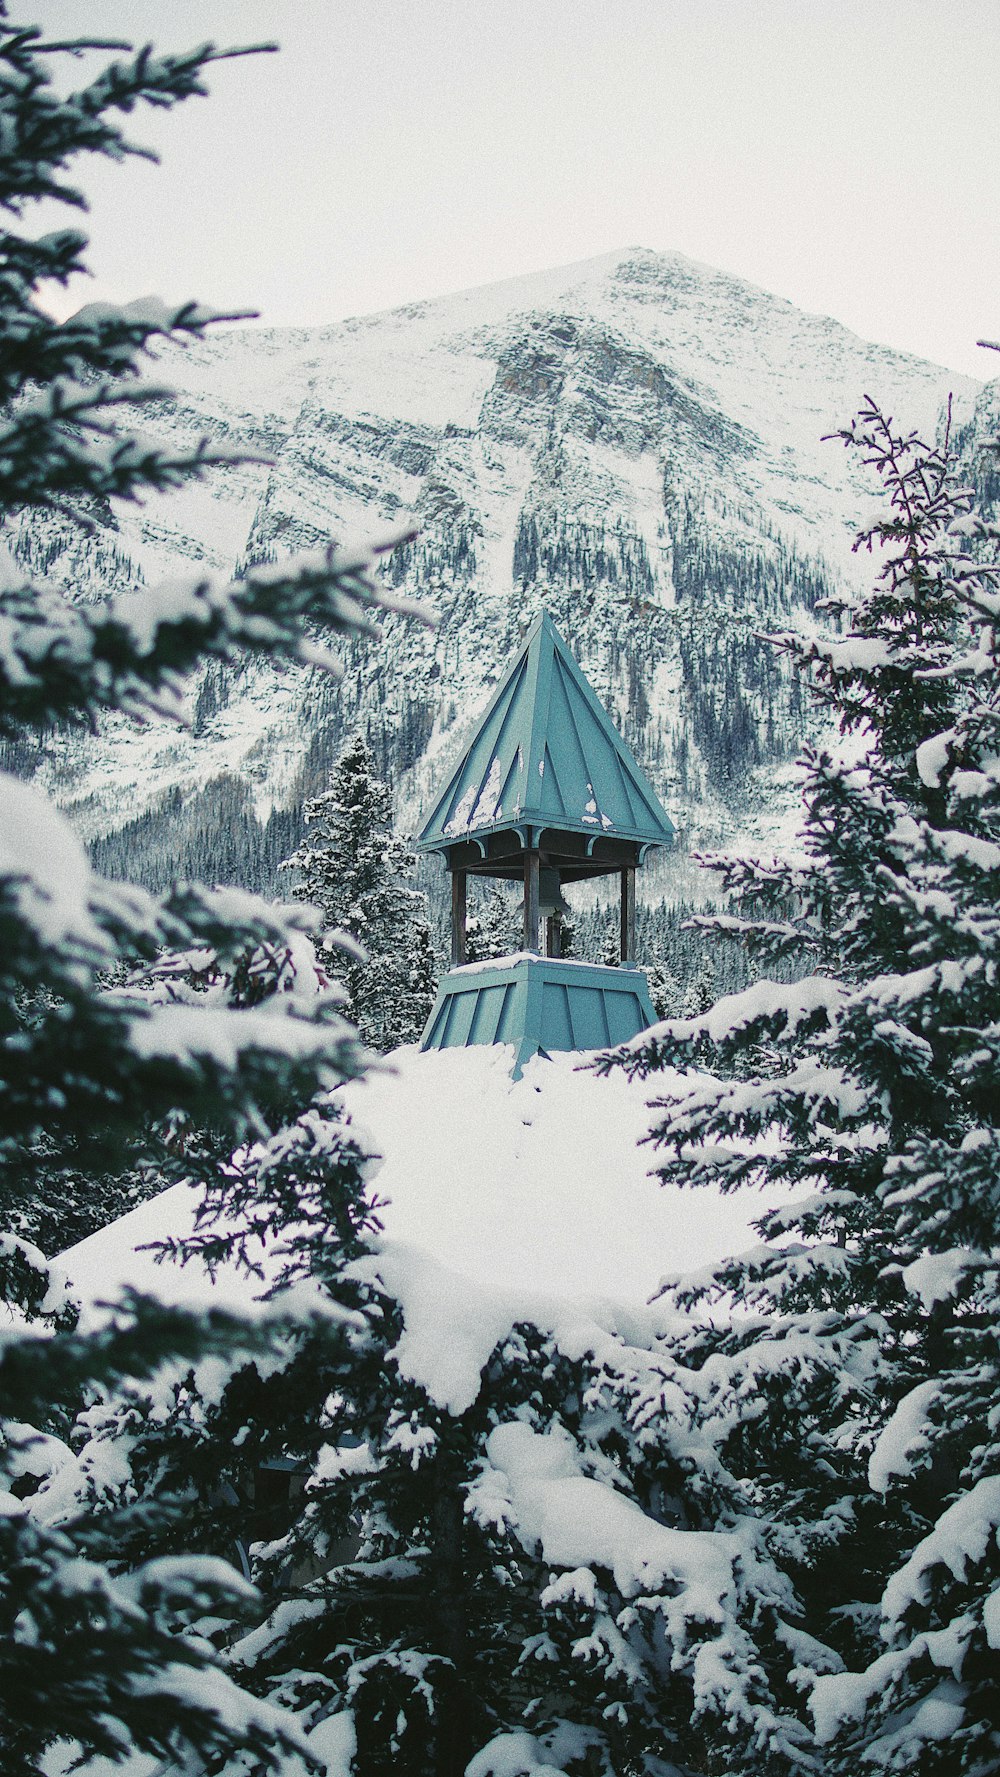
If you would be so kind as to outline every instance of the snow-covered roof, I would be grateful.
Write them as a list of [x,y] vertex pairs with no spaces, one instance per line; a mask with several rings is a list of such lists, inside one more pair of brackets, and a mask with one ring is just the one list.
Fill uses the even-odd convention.
[[[503,1045],[424,1053],[402,1048],[392,1058],[393,1068],[343,1088],[344,1102],[382,1164],[374,1185],[384,1199],[385,1243],[373,1261],[402,1305],[405,1331],[399,1359],[442,1402],[474,1398],[480,1370],[498,1338],[519,1320],[620,1326],[639,1314],[664,1273],[689,1270],[757,1243],[749,1224],[762,1207],[757,1192],[681,1191],[648,1176],[657,1156],[642,1141],[655,1117],[649,1101],[670,1090],[674,1075],[631,1081],[619,1070],[604,1079],[580,1066],[590,1059],[577,1053],[530,1061],[519,1081],[510,1080],[511,1050]],[[59,1261],[84,1301],[106,1301],[126,1284],[168,1300],[245,1307],[256,1286],[223,1267],[213,1282],[199,1266],[156,1265],[145,1244],[188,1231],[198,1193],[177,1185],[76,1246]]]
[[671,844],[675,830],[650,783],[591,688],[547,612],[542,611],[503,678],[417,840],[417,849],[441,851],[474,835],[528,826],[663,845]]

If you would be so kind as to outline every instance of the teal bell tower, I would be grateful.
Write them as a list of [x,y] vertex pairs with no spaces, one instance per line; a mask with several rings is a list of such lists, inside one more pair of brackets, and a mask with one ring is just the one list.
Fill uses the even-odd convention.
[[[416,841],[417,849],[442,855],[452,882],[452,969],[443,979],[422,1039],[423,1049],[512,1042],[516,1052],[515,1074],[534,1053],[603,1047],[625,1041],[655,1021],[646,979],[634,962],[635,874],[651,847],[671,845],[675,831],[648,780],[596,697],[550,617],[543,610],[505,674]],[[621,968],[564,960],[558,956],[563,884],[606,875],[619,876],[621,897]],[[470,965],[465,962],[466,887],[469,874],[523,882],[524,950],[511,957]]]

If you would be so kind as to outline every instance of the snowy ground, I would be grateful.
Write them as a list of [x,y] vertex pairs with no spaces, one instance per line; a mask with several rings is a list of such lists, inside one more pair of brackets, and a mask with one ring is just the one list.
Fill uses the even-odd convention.
[[[763,1206],[755,1194],[724,1198],[708,1191],[682,1193],[648,1177],[654,1151],[640,1144],[652,1120],[648,1101],[669,1087],[669,1078],[629,1083],[621,1073],[604,1079],[580,1068],[589,1059],[577,1053],[532,1061],[518,1082],[510,1081],[511,1051],[503,1046],[439,1052],[397,1051],[392,1070],[345,1088],[346,1101],[383,1161],[376,1188],[389,1201],[383,1215],[393,1249],[417,1249],[444,1291],[449,1290],[448,1274],[460,1274],[487,1291],[614,1299],[628,1305],[645,1302],[663,1273],[697,1266],[752,1243],[750,1220]],[[195,1197],[186,1187],[175,1187],[73,1248],[61,1261],[84,1300],[106,1299],[125,1283],[176,1300],[240,1301],[248,1287],[231,1275],[220,1274],[214,1286],[193,1268],[154,1265],[152,1255],[136,1248],[189,1228]]]

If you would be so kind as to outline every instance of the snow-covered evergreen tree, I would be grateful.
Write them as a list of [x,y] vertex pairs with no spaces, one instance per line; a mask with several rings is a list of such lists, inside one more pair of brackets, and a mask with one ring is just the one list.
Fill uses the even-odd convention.
[[683,1015],[689,1017],[697,1016],[707,1010],[713,1004],[717,991],[715,970],[711,956],[705,955],[701,960],[696,973],[689,982],[685,991],[681,1008]]
[[288,863],[301,874],[294,895],[319,908],[329,929],[353,941],[357,954],[337,964],[348,994],[346,1008],[364,1040],[380,1053],[418,1039],[434,1001],[436,968],[422,894],[408,885],[416,863],[412,851],[394,830],[390,788],[377,776],[370,747],[360,733],[349,741],[335,766],[328,791],[305,806],[307,830],[304,842]]
[[888,506],[860,541],[875,554],[879,571],[872,594],[843,610],[840,633],[810,642],[781,637],[840,719],[843,746],[806,755],[803,853],[796,862],[716,861],[739,913],[709,923],[747,943],[764,963],[812,953],[816,971],[791,984],[767,980],[690,1018],[662,1026],[632,1057],[640,1069],[700,1065],[666,1103],[655,1133],[671,1180],[771,1189],[760,1249],[667,1287],[675,1306],[734,1305],[740,1312],[685,1336],[695,1382],[685,1497],[715,1498],[719,1522],[753,1524],[790,1587],[784,1599],[762,1590],[757,1625],[761,1672],[776,1715],[815,1724],[820,1750],[800,1754],[826,1771],[989,1772],[1000,1762],[996,1691],[1000,1609],[996,1215],[1000,1152],[998,917],[1000,898],[1000,680],[993,625],[999,612],[997,538],[977,517],[943,450],[900,436],[871,404],[844,436],[881,478]]
[[[476,1287],[417,1251],[381,1240],[368,1160],[333,1091],[262,1141],[248,1143],[209,1174],[198,1227],[180,1247],[209,1265],[237,1263],[264,1291],[265,1348],[237,1347],[179,1375],[176,1363],[116,1390],[89,1414],[71,1487],[97,1492],[92,1547],[130,1564],[171,1557],[192,1541],[215,1554],[241,1544],[266,1607],[249,1629],[218,1608],[215,1620],[227,1675],[269,1707],[284,1709],[338,1777],[377,1777],[389,1766],[408,1777],[462,1777],[545,1768],[574,1777],[700,1773],[729,1761],[793,1763],[808,1739],[800,1721],[775,1713],[758,1630],[762,1599],[793,1609],[794,1591],[767,1544],[767,1526],[741,1522],[739,1487],[719,1470],[706,1492],[686,1491],[699,1408],[697,1338],[664,1337],[656,1315],[608,1309],[595,1317],[578,1306]],[[229,997],[240,984],[206,955],[198,984],[191,957],[160,966],[160,988],[173,985],[182,1006],[204,991]],[[42,1496],[64,1497],[69,1483],[57,1480]],[[294,977],[309,992],[307,956]]]
[[520,899],[498,882],[492,882],[474,901],[470,900],[466,931],[466,956],[469,963],[491,960],[517,953],[523,946],[523,907]]
[[[842,636],[804,649],[860,745],[809,760],[805,861],[725,872],[745,903],[742,931],[765,958],[813,947],[823,969],[797,984],[766,984],[660,1031],[636,1065],[698,1059],[699,1074],[674,1080],[658,1136],[679,1176],[805,1186],[807,1199],[768,1214],[760,1251],[676,1287],[676,1301],[735,1300],[741,1314],[686,1323],[471,1292],[417,1255],[381,1242],[363,1146],[338,1111],[335,1083],[358,1064],[357,1045],[308,949],[311,924],[234,892],[178,891],[159,900],[98,881],[64,821],[28,786],[0,779],[0,963],[5,1121],[0,1157],[7,1200],[66,1169],[121,1165],[141,1154],[149,1120],[168,1126],[208,1189],[192,1252],[237,1262],[266,1283],[268,1300],[245,1328],[145,1305],[85,1334],[41,1255],[6,1234],[0,1271],[13,1326],[0,1351],[5,1495],[0,1601],[3,1768],[32,1774],[53,1740],[116,1754],[136,1746],[234,1777],[252,1761],[443,1777],[559,1771],[580,1777],[858,1769],[867,1753],[900,1770],[995,1769],[996,1525],[997,887],[997,675],[990,624],[1000,611],[973,517],[935,453],[896,439],[869,413],[854,437],[883,470],[893,505],[885,574]],[[0,593],[0,709],[10,726],[172,704],[178,671],[249,646],[315,661],[315,628],[351,628],[377,599],[367,559],[327,555],[306,564],[79,608],[13,575]],[[167,460],[115,428],[116,387],[151,336],[207,324],[199,311],[97,311],[55,329],[29,300],[38,275],[67,275],[83,248],[75,235],[32,244],[8,234],[0,307],[8,338],[3,496],[11,507],[62,500],[73,509],[199,472],[210,453]],[[194,90],[210,55],[125,65],[75,100],[55,97],[33,44],[0,23],[8,128],[0,145],[0,199],[10,209],[57,184],[72,152],[117,148],[109,111]],[[81,1391],[91,1398],[77,1451],[63,1437]],[[257,1593],[222,1558],[237,1543],[249,1551]],[[765,1047],[780,1059],[747,1077]]]
[[[254,1595],[241,1575],[195,1540],[164,1559],[126,1561],[128,1510],[98,1512],[115,1474],[93,1466],[83,1490],[66,1435],[80,1395],[171,1373],[174,1399],[188,1369],[234,1348],[235,1333],[215,1320],[135,1303],[103,1330],[78,1331],[74,1307],[38,1250],[16,1235],[23,1203],[36,1191],[57,1197],[61,1179],[114,1175],[143,1160],[151,1125],[210,1124],[231,1148],[358,1067],[358,1045],[332,994],[269,997],[267,1004],[163,1003],[133,984],[128,971],[161,953],[278,954],[300,947],[311,920],[234,893],[219,897],[191,885],[159,899],[97,878],[69,825],[37,789],[3,773],[0,777],[0,1157],[0,1286],[8,1323],[0,1351],[0,1696],[0,1762],[10,1777],[39,1772],[46,1749],[57,1742],[117,1757],[131,1748],[162,1754],[290,1747],[297,1737],[287,1718],[232,1685],[203,1626],[207,1616],[251,1609]],[[0,249],[0,506],[4,516],[54,510],[81,525],[152,488],[169,489],[204,473],[222,454],[207,442],[171,453],[130,430],[127,411],[164,393],[140,376],[147,348],[157,341],[199,338],[215,316],[194,304],[92,305],[58,326],[35,301],[37,285],[84,270],[85,236],[70,228],[35,237],[19,228],[19,217],[39,198],[85,207],[69,171],[80,155],[135,153],[119,123],[141,103],[164,107],[204,90],[204,74],[221,53],[206,45],[187,55],[128,54],[69,89],[59,54],[109,45],[46,44],[38,30],[16,27],[0,4],[0,203],[7,219]],[[330,550],[225,583],[208,574],[132,595],[77,605],[5,560],[0,578],[0,724],[7,734],[98,721],[103,711],[180,715],[183,676],[207,657],[232,661],[247,651],[317,664],[317,633],[356,635],[369,629],[371,608],[387,603],[372,574],[377,552]],[[161,1509],[152,1495],[143,1506],[149,1549]],[[250,1349],[261,1341],[251,1328],[239,1336]]]
[[[474,1287],[417,1251],[377,1239],[377,1205],[360,1188],[366,1163],[351,1129],[337,1118],[335,1097],[275,1137],[238,1155],[192,1243],[206,1255],[280,1272],[268,1295],[283,1345],[237,1365],[192,1370],[172,1413],[164,1414],[162,1382],[144,1403],[138,1390],[92,1415],[84,1471],[111,1445],[125,1498],[134,1498],[137,1547],[149,1548],[141,1504],[148,1493],[183,1502],[207,1547],[251,1539],[252,1575],[271,1608],[248,1633],[226,1626],[226,1667],[237,1682],[293,1713],[312,1745],[336,1750],[336,1776],[375,1777],[390,1767],[409,1777],[551,1770],[572,1777],[697,1773],[734,1764],[734,1748],[758,1768],[793,1760],[808,1739],[799,1721],[775,1715],[757,1633],[763,1600],[791,1612],[795,1598],[758,1525],[718,1519],[738,1492],[720,1472],[685,1499],[686,1477],[700,1450],[689,1433],[701,1399],[695,1341],[664,1340],[655,1315],[603,1312]],[[268,1472],[293,1483],[279,1502],[254,1497]]]
[[680,985],[676,977],[659,956],[654,954],[653,959],[645,967],[650,998],[658,1020],[670,1017],[678,1011],[682,997]]
[[620,916],[616,911],[607,922],[605,928],[600,959],[603,965],[609,967],[619,967],[621,960],[621,937]]

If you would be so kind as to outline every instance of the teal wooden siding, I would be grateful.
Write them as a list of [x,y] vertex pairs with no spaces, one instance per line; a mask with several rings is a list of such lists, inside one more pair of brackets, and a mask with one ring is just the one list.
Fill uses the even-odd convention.
[[515,1078],[532,1054],[605,1048],[631,1039],[655,1020],[645,977],[641,970],[611,968],[524,955],[452,971],[443,979],[420,1046],[426,1050],[504,1043],[515,1046]]

